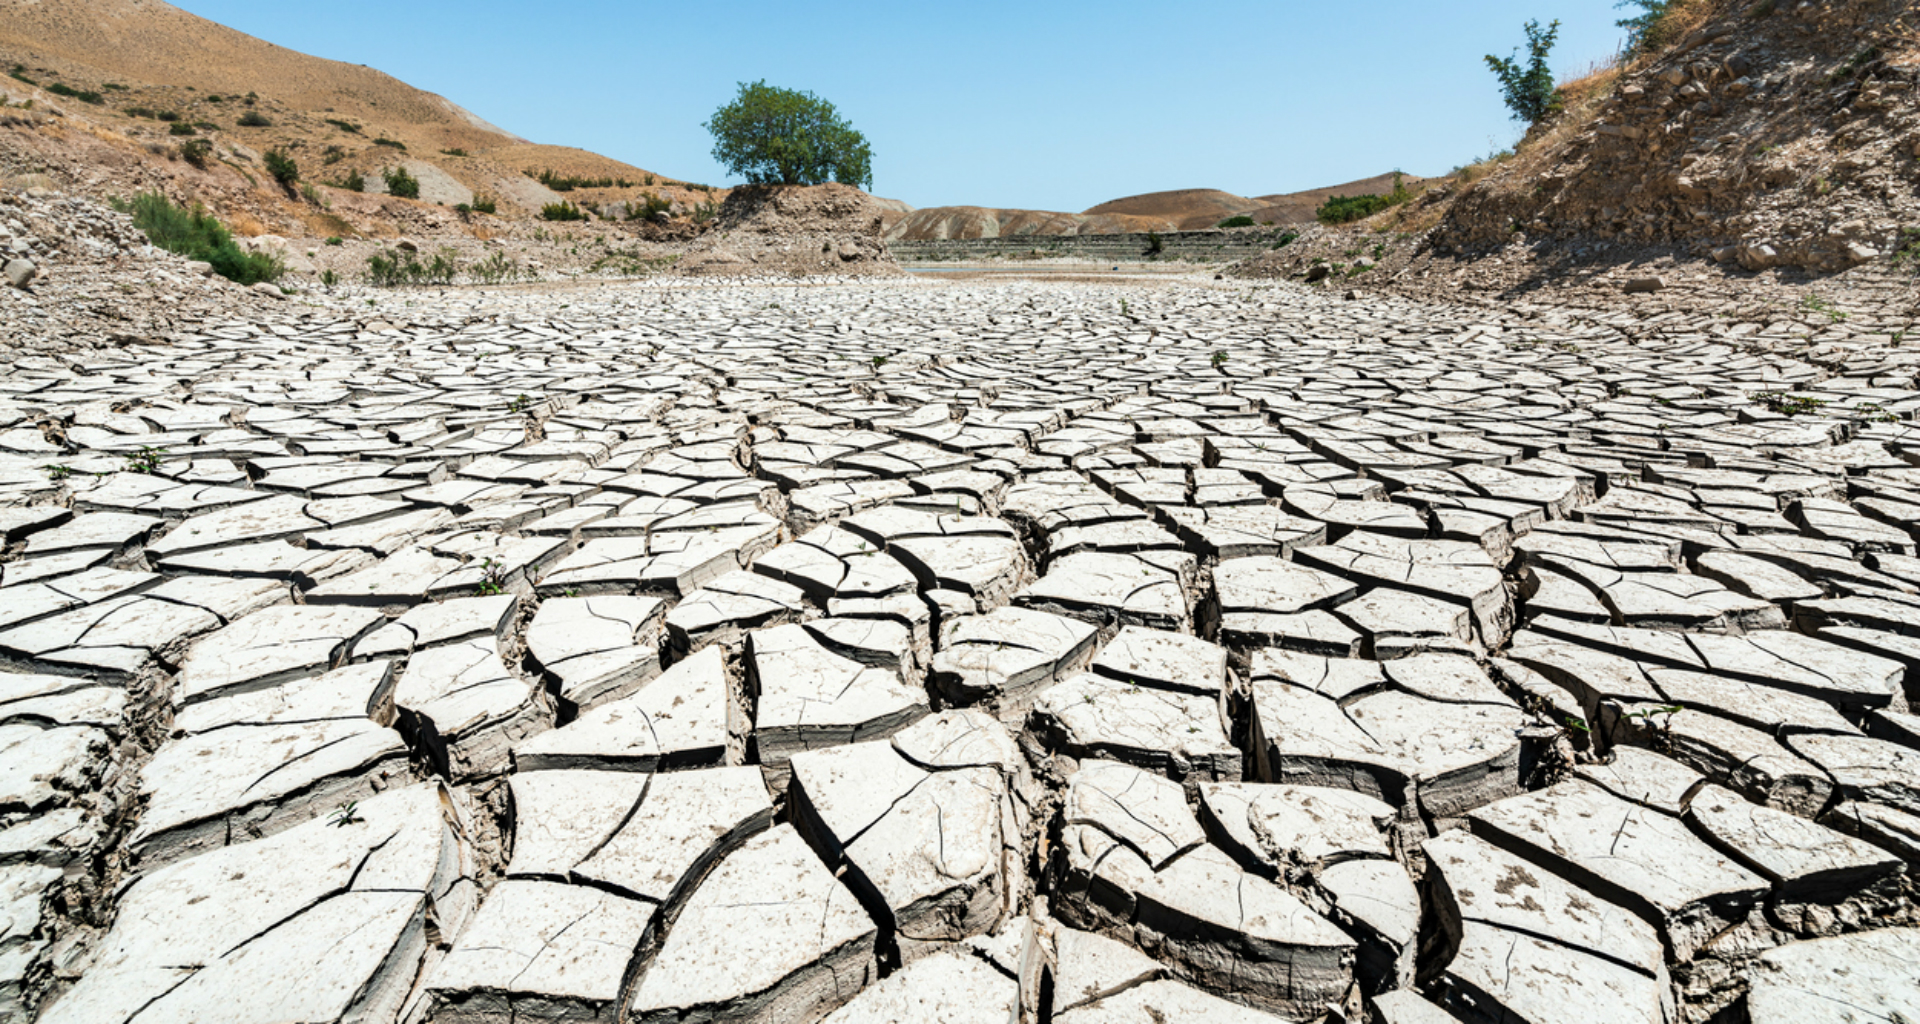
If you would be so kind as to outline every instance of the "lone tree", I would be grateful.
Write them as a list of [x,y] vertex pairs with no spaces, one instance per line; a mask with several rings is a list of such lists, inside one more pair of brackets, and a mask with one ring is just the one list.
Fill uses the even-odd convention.
[[831,180],[864,188],[871,188],[871,150],[866,138],[838,115],[832,104],[812,94],[769,86],[762,82],[740,84],[737,98],[719,109],[704,126],[715,137],[714,157],[732,173],[742,175],[752,184],[815,185]]
[[1513,118],[1536,124],[1561,107],[1561,99],[1546,59],[1556,40],[1560,22],[1556,19],[1543,31],[1536,20],[1529,20],[1524,27],[1528,42],[1529,58],[1523,66],[1517,59],[1518,51],[1513,57],[1503,58],[1487,55],[1484,59],[1501,83],[1505,103],[1513,112]]

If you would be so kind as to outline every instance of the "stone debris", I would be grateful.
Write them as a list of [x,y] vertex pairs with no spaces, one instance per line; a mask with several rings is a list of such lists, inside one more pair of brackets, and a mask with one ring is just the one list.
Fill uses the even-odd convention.
[[568,295],[454,290],[373,314],[297,296],[71,359],[24,348],[0,369],[0,1018],[60,1021],[754,1021],[1565,1020],[1568,1005],[1606,1021],[1803,1020],[1909,1017],[1920,834],[1920,463],[1913,366],[1891,346],[1852,336],[1829,357],[1747,344],[1709,320],[1646,322],[1337,299],[1295,288],[897,280],[848,285],[659,280]]

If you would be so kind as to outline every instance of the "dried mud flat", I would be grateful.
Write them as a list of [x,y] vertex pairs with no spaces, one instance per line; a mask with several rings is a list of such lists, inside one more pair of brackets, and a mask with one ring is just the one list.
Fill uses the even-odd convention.
[[1920,1019],[1913,861],[1920,856],[1920,467],[1911,366],[1897,350],[1861,346],[1837,371],[1714,336],[1710,322],[1615,323],[1325,296],[1296,287],[894,280],[817,287],[643,285],[549,294],[423,296],[406,312],[279,309],[112,351],[18,356],[0,377],[0,921],[0,1018],[45,1021],[983,1021],[1891,1021]]

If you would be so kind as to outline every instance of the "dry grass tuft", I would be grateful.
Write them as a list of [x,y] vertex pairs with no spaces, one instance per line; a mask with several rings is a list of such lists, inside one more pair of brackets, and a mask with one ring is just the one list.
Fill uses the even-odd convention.
[[303,212],[301,219],[308,230],[314,235],[320,237],[338,236],[343,238],[360,237],[361,232],[345,219],[330,212]]
[[227,225],[233,235],[240,237],[258,237],[268,233],[268,227],[256,218],[246,213],[234,213],[227,221]]

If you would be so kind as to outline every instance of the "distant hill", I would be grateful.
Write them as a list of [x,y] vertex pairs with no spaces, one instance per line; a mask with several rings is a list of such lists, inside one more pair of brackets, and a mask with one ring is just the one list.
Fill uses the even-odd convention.
[[[1390,173],[1352,182],[1293,193],[1248,198],[1213,189],[1174,190],[1111,200],[1077,214],[1017,209],[995,209],[965,206],[923,208],[889,225],[888,238],[911,241],[1008,237],[1032,235],[1075,235],[1206,230],[1231,217],[1244,215],[1263,225],[1283,225],[1313,222],[1316,209],[1332,196],[1391,192],[1395,175]],[[1426,179],[1404,175],[1404,184],[1410,189]]]
[[1207,189],[1187,189],[1153,193],[1108,201],[1084,211],[1086,216],[1119,215],[1157,219],[1168,223],[1178,230],[1204,230],[1229,217],[1248,213],[1259,207],[1260,203],[1219,190]]

